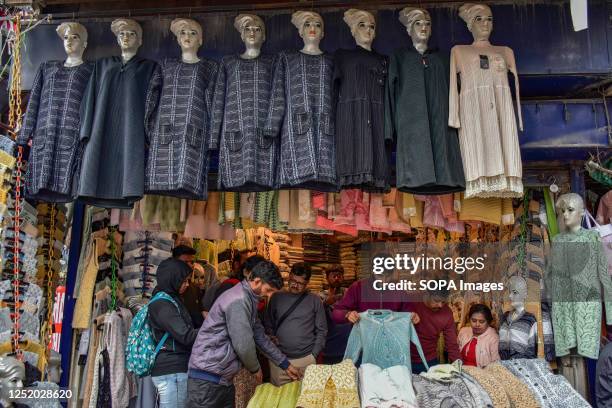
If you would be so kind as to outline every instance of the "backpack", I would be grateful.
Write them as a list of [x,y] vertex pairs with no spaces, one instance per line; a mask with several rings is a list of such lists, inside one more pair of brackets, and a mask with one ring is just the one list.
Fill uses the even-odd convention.
[[178,311],[179,307],[173,298],[164,292],[158,292],[147,304],[142,307],[135,316],[131,324],[129,331],[126,348],[126,366],[127,370],[141,377],[149,375],[155,361],[157,355],[170,335],[167,331],[163,336],[157,345],[153,333],[148,321],[148,308],[151,303],[161,299],[169,301],[176,306]]

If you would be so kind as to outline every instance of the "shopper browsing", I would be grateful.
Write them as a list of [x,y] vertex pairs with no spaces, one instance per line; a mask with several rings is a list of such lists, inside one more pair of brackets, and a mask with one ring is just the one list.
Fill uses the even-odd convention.
[[[397,312],[413,312],[410,301],[407,293],[403,291],[383,290],[376,290],[373,285],[375,280],[381,280],[386,283],[391,282],[397,282],[399,279],[399,274],[397,270],[393,269],[385,269],[382,273],[377,275],[354,282],[347,290],[342,299],[334,305],[334,309],[331,316],[336,323],[344,323],[349,322],[353,324],[357,323],[360,317],[359,313],[372,309],[385,309]],[[416,312],[412,317],[413,324],[418,325],[420,318]],[[378,254],[372,258],[383,257],[390,257],[386,254]]]
[[[312,273],[310,266],[303,263],[292,265],[288,283],[288,290],[275,293],[271,298],[266,309],[264,322],[267,332],[273,336],[280,349],[289,359],[290,363],[298,369],[302,375],[308,365],[316,364],[316,358],[325,346],[327,331],[327,324],[324,306],[319,296],[309,292],[307,287]],[[278,387],[292,381],[281,368],[270,362],[270,382]]]
[[[452,362],[461,358],[457,342],[457,334],[453,314],[447,303],[448,295],[448,290],[438,290],[426,292],[424,302],[420,303],[415,303],[411,305],[411,311],[416,312],[420,318],[420,323],[415,326],[421,345],[429,367],[439,364],[438,355],[438,341],[441,334],[443,335],[444,339],[445,350],[448,355],[448,359]],[[411,344],[412,371],[416,374],[426,370],[418,354],[415,346]]]
[[327,285],[327,289],[321,291],[319,294],[323,302],[327,305],[333,305],[341,300],[345,292],[345,287],[342,286],[344,279],[344,268],[340,265],[335,265],[325,269]]
[[459,348],[461,351],[461,356],[464,365],[471,366],[476,366],[482,368],[496,361],[500,361],[499,348],[499,335],[491,325],[493,318],[490,308],[483,304],[475,304],[470,307],[468,315],[470,326],[461,328],[458,337]]
[[156,342],[160,342],[165,333],[170,333],[164,345],[157,355],[151,371],[152,380],[158,392],[160,408],[180,408],[185,406],[187,386],[187,369],[192,347],[198,332],[193,326],[189,312],[180,299],[180,295],[184,293],[188,286],[188,279],[191,273],[191,267],[184,262],[177,259],[170,258],[161,262],[157,270],[157,285],[153,293],[155,294],[162,291],[173,298],[176,304],[164,299],[150,303],[148,316],[149,324]]
[[299,371],[289,363],[288,359],[272,342],[266,335],[263,327],[257,316],[257,305],[261,297],[268,297],[283,287],[283,281],[278,268],[272,262],[262,261],[254,267],[248,280],[244,280],[226,292],[217,299],[199,332],[189,361],[188,406],[195,408],[230,408],[234,406],[235,391],[232,382],[233,378],[242,366],[261,377],[261,368],[257,358],[256,346],[275,364],[283,369],[289,378],[293,380],[299,379]]

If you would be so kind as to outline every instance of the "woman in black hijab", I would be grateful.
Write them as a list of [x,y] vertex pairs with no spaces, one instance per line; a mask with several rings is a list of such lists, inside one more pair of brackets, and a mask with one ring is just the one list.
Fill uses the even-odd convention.
[[173,407],[184,407],[187,393],[187,379],[188,363],[192,347],[198,332],[194,327],[189,313],[181,300],[180,295],[185,292],[189,284],[188,279],[192,270],[188,264],[178,259],[169,258],[159,265],[157,271],[157,285],[153,293],[155,294],[162,291],[172,297],[176,305],[168,300],[161,299],[150,304],[148,318],[156,342],[160,342],[165,332],[170,334],[157,356],[151,371],[152,380],[158,391],[159,396],[160,408]]

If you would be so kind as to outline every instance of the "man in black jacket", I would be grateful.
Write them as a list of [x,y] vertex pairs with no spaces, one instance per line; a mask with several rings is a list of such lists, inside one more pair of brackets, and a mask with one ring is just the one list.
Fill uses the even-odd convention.
[[174,299],[177,305],[163,299],[157,301],[150,304],[148,318],[156,341],[160,341],[165,333],[169,333],[167,340],[157,356],[151,371],[152,380],[159,394],[160,408],[183,408],[187,394],[187,370],[192,347],[198,332],[194,327],[189,312],[181,301],[180,295],[184,293],[188,286],[188,279],[192,271],[191,267],[181,260],[170,258],[162,262],[157,269],[157,285],[153,294],[163,291]]

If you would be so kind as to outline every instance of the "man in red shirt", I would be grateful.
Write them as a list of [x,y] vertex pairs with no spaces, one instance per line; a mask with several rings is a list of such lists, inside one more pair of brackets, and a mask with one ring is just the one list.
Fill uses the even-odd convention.
[[[447,306],[448,290],[429,291],[425,296],[424,302],[414,303],[411,304],[410,311],[418,314],[420,322],[415,327],[426,359],[430,367],[439,364],[437,348],[440,334],[443,333],[444,337],[445,350],[448,355],[448,360],[452,362],[461,358],[457,341],[457,336],[456,327],[451,309]],[[427,370],[422,363],[414,345],[411,345],[412,371],[415,375]]]

